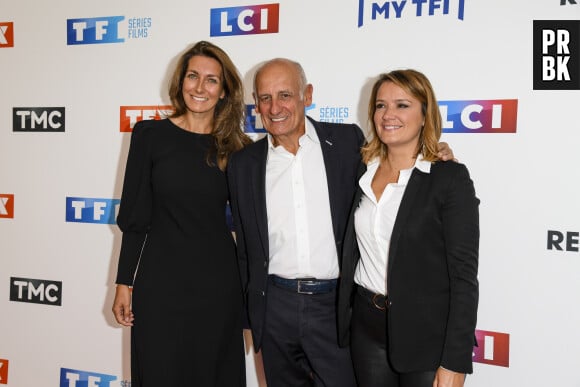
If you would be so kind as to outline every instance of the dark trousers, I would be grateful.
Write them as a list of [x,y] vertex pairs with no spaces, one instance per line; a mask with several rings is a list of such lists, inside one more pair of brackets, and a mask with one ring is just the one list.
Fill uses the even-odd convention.
[[336,291],[320,294],[307,295],[279,288],[270,281],[268,288],[264,335],[262,341],[262,352],[264,368],[268,387],[307,387],[356,387],[351,357],[349,348],[339,348],[337,341],[336,312]]
[[360,387],[432,387],[435,375],[435,371],[407,373],[398,373],[391,367],[388,357],[387,322],[387,312],[382,303],[375,304],[369,295],[363,295],[357,290],[354,300],[351,322],[351,352],[357,381]]

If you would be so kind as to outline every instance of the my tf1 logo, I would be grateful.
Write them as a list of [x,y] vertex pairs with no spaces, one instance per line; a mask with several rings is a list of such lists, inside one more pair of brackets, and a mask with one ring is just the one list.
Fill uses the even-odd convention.
[[8,371],[9,361],[5,359],[0,359],[0,384],[8,384]]
[[112,43],[121,43],[125,40],[119,37],[119,23],[126,17],[122,16],[109,16],[107,17],[83,18],[71,19],[67,19],[67,45],[93,44]]
[[120,199],[85,198],[78,197],[66,197],[66,221],[69,222],[94,223],[105,224],[115,224],[118,207],[120,203]]
[[60,387],[110,387],[112,382],[116,380],[117,376],[98,373],[79,370],[65,368],[61,368],[60,379]]
[[[358,5],[358,28],[362,27],[369,16],[372,21],[374,21],[381,17],[385,20],[401,18],[404,13],[408,15],[414,14],[415,17],[456,14],[459,20],[464,20],[464,14],[465,0],[417,0],[409,1],[403,0],[381,1],[377,2],[365,0],[359,0]],[[369,6],[365,5],[366,2]]]
[[0,194],[0,218],[14,218],[14,195],[12,194]]
[[62,302],[62,282],[37,279],[11,277],[10,282],[10,301],[52,305],[56,305],[60,306]]
[[509,341],[510,337],[509,334],[497,332],[486,331],[480,330],[476,330],[476,338],[478,343],[478,347],[474,347],[473,354],[473,361],[475,362],[492,365],[505,367],[509,367]]
[[15,107],[13,110],[13,132],[65,132],[65,107]]
[[533,45],[534,60],[533,67],[533,89],[538,90],[580,90],[580,20],[561,20],[555,21],[533,20]]
[[518,100],[513,99],[509,100],[482,100],[460,101],[439,101],[439,107],[442,119],[443,132],[448,133],[515,133],[517,124],[517,114]]
[[219,36],[242,35],[255,34],[278,33],[279,23],[279,4],[268,4],[222,8],[214,8],[210,10],[210,36]]
[[174,112],[173,107],[169,105],[154,105],[150,106],[120,106],[120,132],[131,132],[135,124],[140,121],[153,119],[158,120],[168,117]]
[[0,22],[0,48],[3,48],[14,47],[14,41],[13,22]]

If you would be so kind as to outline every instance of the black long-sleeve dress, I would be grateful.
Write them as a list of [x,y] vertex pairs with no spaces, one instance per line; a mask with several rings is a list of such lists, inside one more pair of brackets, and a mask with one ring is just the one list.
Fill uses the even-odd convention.
[[217,166],[211,166],[205,161],[209,150],[213,145],[213,136],[186,131],[174,125],[169,119],[157,121],[143,121],[136,124],[132,134],[119,213],[117,221],[123,235],[117,278],[117,284],[133,285],[132,306],[135,318],[131,334],[132,387],[191,386],[200,387],[233,386],[245,386],[245,370],[241,315],[242,309],[242,295],[233,239],[226,222],[227,183],[225,175]]

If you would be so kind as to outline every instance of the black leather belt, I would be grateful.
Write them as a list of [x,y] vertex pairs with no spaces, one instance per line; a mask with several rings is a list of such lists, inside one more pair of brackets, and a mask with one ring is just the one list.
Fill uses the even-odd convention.
[[357,293],[364,298],[371,304],[375,307],[380,310],[386,310],[388,299],[386,295],[375,293],[359,285],[357,288]]
[[301,294],[309,294],[307,295],[327,293],[336,289],[338,281],[337,279],[332,279],[324,280],[312,278],[308,278],[288,279],[274,275],[270,275],[271,282],[278,287]]

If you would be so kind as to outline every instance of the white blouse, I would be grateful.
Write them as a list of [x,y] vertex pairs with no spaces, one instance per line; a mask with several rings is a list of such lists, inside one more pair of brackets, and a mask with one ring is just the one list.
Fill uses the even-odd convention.
[[419,154],[413,168],[401,170],[398,181],[387,185],[378,202],[371,187],[371,183],[379,165],[379,160],[375,159],[368,164],[366,173],[358,180],[363,193],[361,200],[355,214],[355,228],[357,240],[361,256],[356,268],[354,280],[359,285],[375,293],[386,294],[387,267],[391,236],[400,204],[402,200],[407,184],[414,168],[426,173],[430,172],[431,162],[425,161]]

